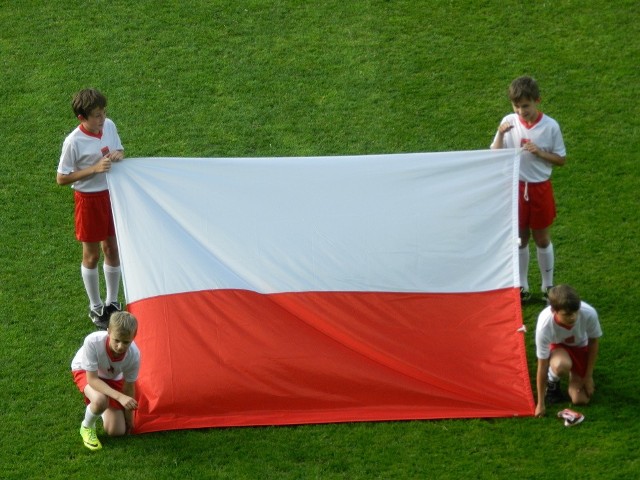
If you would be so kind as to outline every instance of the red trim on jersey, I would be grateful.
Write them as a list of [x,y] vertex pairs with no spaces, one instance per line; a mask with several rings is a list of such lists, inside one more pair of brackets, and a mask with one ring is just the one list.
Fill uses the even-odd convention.
[[79,126],[79,127],[82,132],[87,135],[96,138],[101,139],[102,137],[103,132],[101,130],[98,134],[91,132],[85,128],[81,123]]
[[519,116],[518,117],[518,118],[520,122],[526,129],[530,129],[532,128],[540,122],[543,117],[543,113],[542,112],[538,112],[538,116],[534,122],[530,124],[528,123]]

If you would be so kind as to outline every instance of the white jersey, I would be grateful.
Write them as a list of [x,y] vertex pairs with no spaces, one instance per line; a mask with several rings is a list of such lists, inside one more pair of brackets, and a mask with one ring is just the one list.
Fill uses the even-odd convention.
[[585,302],[581,302],[577,320],[571,328],[561,325],[555,321],[553,313],[550,306],[544,309],[539,315],[536,328],[536,350],[537,358],[542,359],[548,359],[550,356],[550,344],[564,344],[568,346],[583,347],[588,345],[589,338],[598,338],[602,336],[602,332],[597,313],[595,309]]
[[88,335],[85,339],[83,345],[78,351],[74,357],[71,364],[71,371],[81,370],[94,372],[97,371],[100,378],[108,380],[119,380],[123,378],[127,382],[133,383],[137,378],[140,364],[140,352],[137,346],[133,341],[130,345],[129,348],[123,357],[117,358],[115,356],[108,346],[108,332],[104,331],[98,331]]
[[[101,135],[90,133],[80,126],[76,127],[64,140],[60,160],[57,171],[65,175],[92,166],[108,153],[123,149],[122,144],[115,125],[108,117],[105,121]],[[75,190],[87,193],[107,190],[106,173],[97,173],[86,178],[74,182],[71,186]]]
[[[550,117],[541,113],[538,121],[531,126],[527,126],[515,112],[504,117],[500,123],[510,123],[514,127],[503,135],[503,148],[519,148],[530,141],[543,151],[553,153],[565,157],[566,151],[561,131],[558,123]],[[551,177],[552,169],[552,164],[527,151],[522,151],[519,175],[521,181],[536,183],[546,181]],[[498,133],[493,141],[497,141]]]

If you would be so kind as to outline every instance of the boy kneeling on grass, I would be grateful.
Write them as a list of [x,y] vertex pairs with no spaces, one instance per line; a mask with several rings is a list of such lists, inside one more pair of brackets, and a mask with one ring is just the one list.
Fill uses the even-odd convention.
[[536,350],[538,361],[536,381],[537,389],[537,403],[535,411],[535,417],[544,416],[546,412],[545,401],[550,404],[563,402],[564,396],[560,388],[560,377],[569,376],[568,392],[573,404],[578,405],[588,404],[594,392],[593,372],[598,354],[599,342],[602,332],[597,313],[593,307],[581,300],[577,292],[569,285],[559,285],[550,289],[548,297],[549,305],[539,315],[536,328]]
[[84,445],[91,450],[103,448],[96,434],[96,423],[98,418],[102,416],[104,431],[111,436],[119,436],[129,433],[133,426],[133,411],[139,407],[135,398],[135,382],[138,376],[140,361],[140,352],[133,340],[137,332],[137,319],[125,310],[111,314],[107,331],[98,331],[88,335],[72,361],[71,368],[74,380],[78,388],[84,395],[87,406],[80,430]]

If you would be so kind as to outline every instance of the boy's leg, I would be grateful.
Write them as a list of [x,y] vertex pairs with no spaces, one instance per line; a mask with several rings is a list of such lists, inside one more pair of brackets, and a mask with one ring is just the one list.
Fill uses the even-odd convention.
[[94,412],[92,408],[92,403],[86,406],[84,419],[83,420],[82,425],[88,428],[95,428],[97,420],[101,417],[101,412]]
[[99,417],[106,411],[109,405],[109,397],[106,395],[97,391],[88,384],[85,387],[83,392],[89,401],[90,402],[88,406],[93,414]]
[[584,390],[584,379],[580,376],[572,372],[570,376],[570,381],[569,383],[568,392],[573,404],[578,405],[584,405],[589,404],[590,398]]
[[81,266],[81,273],[86,292],[90,301],[90,307],[93,309],[101,306],[102,302],[100,294],[99,277],[97,266],[100,253],[100,242],[82,242],[83,250],[83,258]]
[[553,244],[551,243],[545,248],[537,247],[537,257],[541,275],[542,283],[541,287],[543,292],[546,292],[550,288],[554,286],[553,278],[554,276],[554,253]]
[[560,381],[561,377],[568,375],[571,370],[572,364],[572,360],[567,351],[563,348],[555,348],[551,353],[548,374],[548,384],[545,396],[546,402],[549,404],[562,403],[566,398],[561,390]]
[[529,228],[520,228],[519,231],[520,246],[518,251],[519,257],[519,272],[520,286],[528,297],[530,297],[528,279],[528,271],[530,259],[529,245],[530,233]]
[[115,236],[111,236],[101,243],[105,258],[103,268],[105,277],[106,289],[106,295],[105,304],[108,306],[115,303],[116,305],[118,301],[119,288],[121,273],[119,254],[116,238]]
[[103,420],[103,424],[105,432],[110,436],[123,436],[126,432],[126,424],[123,410],[111,408],[107,408],[107,409],[102,416]]
[[528,269],[530,258],[529,248],[527,244],[527,246],[519,248],[518,252],[519,254],[519,265],[520,285],[525,291],[529,291],[528,276]]
[[103,448],[97,436],[96,429],[96,423],[108,404],[109,400],[107,396],[96,391],[88,385],[86,385],[83,392],[90,402],[85,409],[85,415],[80,428],[80,432],[84,445],[91,450],[97,450]]
[[529,291],[528,277],[528,273],[530,258],[529,246],[530,234],[530,214],[531,206],[528,194],[528,182],[519,181],[518,212],[519,254],[519,276],[521,291],[521,301],[526,301],[530,299],[531,295]]
[[541,284],[542,290],[546,297],[547,290],[554,285],[554,253],[551,241],[550,230],[556,216],[556,209],[552,186],[550,181],[544,182],[532,185],[531,200],[531,212],[530,223],[533,239],[537,248],[537,258],[542,280]]
[[564,376],[568,376],[570,374],[573,363],[571,358],[569,354],[565,349],[560,347],[552,350],[550,357],[549,367],[549,371],[550,379],[552,375],[557,379]]
[[546,293],[546,290],[554,285],[553,281],[554,273],[554,251],[550,236],[550,228],[544,228],[546,229],[533,230],[533,236],[537,252],[537,258],[542,280],[542,291]]

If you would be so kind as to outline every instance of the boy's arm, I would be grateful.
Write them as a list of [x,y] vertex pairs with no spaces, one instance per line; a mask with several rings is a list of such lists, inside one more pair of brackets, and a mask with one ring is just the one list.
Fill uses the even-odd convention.
[[509,123],[505,122],[499,126],[497,134],[493,142],[490,147],[492,149],[502,149],[504,146],[504,136],[506,132],[510,131],[514,126]]
[[535,411],[535,416],[540,417],[544,416],[546,412],[545,401],[545,396],[547,385],[547,378],[549,366],[549,359],[542,359],[538,358],[538,362],[536,379],[537,397],[537,403]]
[[595,387],[593,379],[593,372],[598,355],[599,349],[599,338],[589,338],[588,345],[588,350],[587,363],[584,380],[584,386],[585,392],[587,396],[591,397],[594,391]]
[[[88,383],[93,389],[110,397],[119,402],[124,407],[125,411],[134,410],[139,406],[136,401],[132,396],[125,393],[123,387],[123,392],[119,392],[111,387],[99,377],[97,371],[86,371]],[[129,382],[125,382],[126,385]]]
[[66,185],[71,184],[77,181],[95,174],[110,171],[112,159],[108,156],[102,158],[95,164],[89,167],[72,172],[68,174],[63,174],[57,171],[56,181],[58,185]]
[[[133,410],[125,409],[124,411],[124,415],[126,427],[126,432],[129,433],[133,430]],[[125,381],[123,385],[123,393],[131,398],[135,397],[135,382],[129,382]]]

